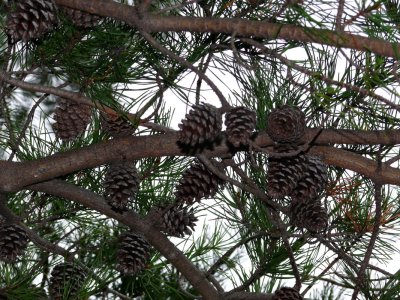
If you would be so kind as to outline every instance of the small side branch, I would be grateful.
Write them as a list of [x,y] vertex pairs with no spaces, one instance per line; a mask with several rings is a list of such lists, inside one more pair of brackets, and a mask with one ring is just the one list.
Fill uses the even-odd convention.
[[382,184],[376,183],[374,186],[375,192],[374,196],[375,200],[375,220],[371,238],[368,245],[367,250],[357,275],[357,284],[352,296],[352,300],[356,300],[359,292],[361,288],[365,283],[365,270],[367,269],[374,247],[376,240],[377,240],[381,222],[380,224],[382,213]]
[[183,58],[169,50],[162,45],[158,42],[148,33],[144,31],[141,31],[142,36],[154,47],[164,54],[175,60],[181,64],[194,72],[204,81],[208,84],[220,100],[222,106],[222,110],[227,110],[230,106],[228,102],[225,97],[215,84],[215,83],[196,67],[187,61]]

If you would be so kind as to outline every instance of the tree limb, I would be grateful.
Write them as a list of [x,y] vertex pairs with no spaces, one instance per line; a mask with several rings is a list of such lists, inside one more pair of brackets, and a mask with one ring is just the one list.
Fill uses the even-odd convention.
[[193,17],[173,16],[160,16],[148,14],[143,18],[139,18],[137,7],[117,3],[109,0],[56,0],[56,4],[81,10],[122,21],[134,27],[141,27],[148,32],[157,32],[180,31],[208,33],[224,33],[230,35],[235,32],[237,36],[248,37],[256,37],[270,39],[283,39],[289,41],[294,41],[316,43],[338,47],[348,48],[363,51],[370,51],[379,55],[390,57],[397,57],[400,52],[400,43],[392,43],[382,40],[374,38],[370,38],[343,32],[292,25],[288,25],[273,23],[262,21],[253,21],[241,19]]
[[151,225],[151,220],[144,218],[132,211],[125,212],[121,214],[112,210],[102,197],[90,191],[65,182],[60,180],[54,180],[37,184],[28,187],[29,189],[47,193],[73,201],[81,204],[89,208],[99,212],[121,222],[143,235],[148,241],[152,245],[171,263],[176,267],[202,296],[208,300],[215,300],[219,299],[218,293],[206,278],[204,273],[197,269],[184,255],[181,251],[176,248],[174,244],[170,242],[166,236],[161,233]]
[[[0,191],[17,191],[23,187],[36,183],[46,181],[84,169],[114,162],[131,161],[147,157],[180,156],[188,155],[177,145],[178,133],[169,133],[161,135],[123,137],[68,151],[32,161],[18,162],[12,162],[0,161],[0,166],[2,170],[0,174]],[[308,153],[321,156],[327,164],[352,170],[383,184],[391,184],[400,185],[400,170],[383,164],[379,171],[376,162],[355,153],[337,148],[324,146],[312,146]],[[400,130],[373,131],[329,130],[322,130],[320,135],[314,141],[315,145],[326,145],[342,143],[351,144],[355,143],[392,145],[400,143]],[[231,154],[230,149],[223,140],[219,145],[215,146],[213,151],[209,150],[202,152],[208,157],[222,157],[227,154]],[[259,147],[273,146],[273,142],[266,133],[260,133],[255,141]],[[316,129],[309,129],[302,141],[307,142],[309,136],[313,136]]]

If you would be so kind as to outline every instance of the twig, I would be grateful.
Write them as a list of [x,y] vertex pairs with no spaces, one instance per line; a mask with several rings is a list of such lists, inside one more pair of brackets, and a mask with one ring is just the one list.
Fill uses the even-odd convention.
[[256,70],[256,66],[253,66],[249,65],[245,62],[243,60],[240,56],[234,42],[236,37],[236,30],[232,35],[230,39],[230,43],[232,52],[234,57],[239,65],[250,71],[254,71]]
[[[158,115],[159,110],[162,104],[163,100],[164,91],[166,90],[166,87],[162,85],[158,73],[156,76],[156,81],[159,88],[158,92],[157,93],[157,98],[155,97],[154,99],[157,99],[159,97],[159,99],[155,109],[154,110],[150,115],[143,119],[144,123],[145,122],[152,119],[155,115],[156,118]],[[137,116],[141,117],[148,108],[150,103],[152,104],[154,103],[153,99],[152,99],[151,99],[148,104],[136,113]]]
[[343,31],[344,28],[342,20],[342,16],[343,16],[345,0],[339,0],[339,2],[337,12],[335,25],[335,29],[338,31]]
[[188,1],[183,1],[182,3],[178,3],[174,5],[172,5],[168,7],[161,9],[153,13],[155,15],[159,15],[166,12],[173,10],[182,8],[186,6],[186,5],[193,4],[198,2],[198,0],[190,0]]
[[265,236],[269,236],[269,234],[264,232],[260,232],[240,241],[234,245],[219,258],[209,269],[205,274],[207,276],[214,274],[219,267],[224,264],[226,260],[230,257],[235,250],[241,246],[253,240],[254,239]]
[[374,183],[375,195],[375,221],[373,229],[370,240],[368,245],[367,250],[357,275],[356,286],[352,296],[352,300],[356,300],[361,287],[365,284],[364,280],[365,276],[365,271],[367,267],[373,251],[375,243],[378,237],[382,212],[382,184],[378,183]]
[[258,279],[265,274],[266,270],[266,264],[267,262],[265,258],[260,262],[260,263],[256,270],[251,275],[247,280],[243,282],[240,286],[233,289],[226,293],[228,296],[231,295],[235,294],[235,293],[244,291],[245,290]]
[[284,246],[286,249],[290,263],[292,267],[293,273],[295,277],[295,284],[294,288],[299,291],[301,288],[302,282],[301,284],[301,279],[300,275],[294,255],[292,248],[290,245],[288,238],[288,234],[286,228],[279,215],[277,212],[272,212],[272,217],[281,234],[281,236]]
[[226,175],[215,167],[212,163],[206,156],[202,154],[198,154],[197,157],[209,170],[223,180],[229,182],[245,191],[249,192],[259,198],[263,201],[269,206],[284,212],[288,210],[273,201],[250,180],[247,176],[242,178],[244,182],[244,184]]
[[[7,81],[0,77],[0,117],[3,116],[9,134],[10,140],[9,144],[12,151],[16,150],[16,144],[17,144],[15,136],[13,130],[13,128],[6,100],[6,86],[5,84]],[[5,72],[7,71],[13,47],[11,43],[9,37],[7,48],[4,54],[4,61],[2,66],[1,67],[1,72]]]
[[[16,153],[17,153],[19,147],[25,135],[26,130],[27,130],[29,125],[33,118],[35,112],[37,108],[49,95],[50,94],[43,94],[35,103],[32,107],[28,115],[27,116],[18,138],[16,139],[16,143],[14,148],[12,151],[8,160],[11,161]],[[62,88],[68,85],[70,83],[64,83],[55,88]]]
[[377,3],[374,3],[370,6],[360,11],[355,15],[351,17],[342,24],[343,28],[344,28],[351,24],[361,16],[364,16],[370,13],[374,10],[379,8],[381,5],[381,3],[379,2],[375,2]]
[[196,67],[187,61],[183,58],[169,50],[162,45],[157,41],[148,33],[142,30],[140,30],[142,35],[151,45],[157,49],[162,53],[170,57],[178,62],[182,65],[193,71],[207,83],[218,97],[222,105],[221,110],[224,111],[229,110],[230,106],[228,102],[222,93],[211,79],[209,78]]
[[[242,37],[242,41],[257,47],[261,50],[267,55],[271,57],[277,58],[282,61],[285,65],[301,72],[310,76],[321,80],[327,83],[331,84],[353,91],[357,92],[365,96],[369,96],[379,101],[384,103],[394,109],[400,112],[400,105],[398,105],[389,100],[384,97],[377,94],[369,90],[362,88],[346,83],[337,81],[329,78],[319,73],[311,71],[304,67],[300,66],[291,60],[288,59],[274,51],[270,50],[266,46],[251,39],[243,38]],[[366,105],[369,104],[365,102]]]
[[[202,62],[199,66],[200,71],[204,74],[208,68],[209,64],[210,63],[213,56],[213,54],[211,51],[208,55],[206,60],[204,64]],[[196,104],[199,104],[200,102],[200,91],[202,83],[203,82],[202,77],[199,77],[196,84]]]

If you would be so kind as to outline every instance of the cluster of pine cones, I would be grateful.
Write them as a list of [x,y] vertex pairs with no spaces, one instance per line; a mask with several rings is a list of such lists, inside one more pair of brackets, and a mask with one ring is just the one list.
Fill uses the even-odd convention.
[[303,136],[305,131],[305,116],[299,109],[287,106],[282,107],[274,110],[268,115],[267,124],[267,132],[271,138],[275,142],[274,149],[274,154],[269,156],[268,160],[267,183],[267,191],[269,196],[276,199],[280,199],[287,196],[291,198],[290,211],[291,222],[296,226],[301,228],[305,228],[312,232],[319,232],[323,230],[327,227],[328,217],[326,210],[321,204],[320,195],[325,188],[327,183],[327,167],[320,158],[304,154],[298,151],[298,143]]
[[[276,143],[273,151],[279,155],[272,155],[268,158],[267,191],[272,198],[290,197],[291,220],[294,225],[315,232],[319,232],[326,228],[328,220],[327,213],[320,203],[320,195],[327,183],[327,168],[318,157],[297,153],[297,144],[305,133],[305,122],[304,115],[299,109],[285,106],[271,112],[268,117],[267,132]],[[156,209],[161,216],[158,226],[167,235],[180,237],[191,233],[197,220],[193,211],[188,205],[203,198],[213,197],[223,182],[220,178],[211,172],[201,162],[195,161],[183,174],[175,190],[176,204],[168,206],[160,206]],[[93,27],[101,21],[101,17],[65,7],[58,8],[53,0],[19,0],[11,2],[10,9],[6,22],[6,32],[14,42],[21,40],[25,42],[42,36],[53,29],[58,23],[60,10],[75,25],[82,28]],[[217,108],[209,104],[199,104],[194,106],[179,126],[181,130],[179,140],[181,146],[196,151],[214,144],[220,137],[222,126],[222,115]],[[107,168],[104,184],[105,197],[110,206],[117,211],[124,211],[139,189],[139,177],[135,163],[114,163]],[[62,140],[72,140],[84,133],[91,119],[91,107],[60,98],[55,113],[55,123],[53,127],[56,137]],[[127,232],[120,235],[117,254],[118,260],[117,269],[126,274],[136,274],[146,266],[151,247],[144,237],[132,232]],[[235,107],[225,114],[226,140],[234,147],[247,146],[256,125],[256,113],[244,107]],[[51,274],[50,291],[54,299],[62,299],[67,291],[71,295],[75,294],[81,285],[85,276],[81,268],[69,263],[56,265]],[[7,262],[14,262],[27,246],[28,239],[24,230],[19,225],[5,225],[3,222],[0,226],[0,259]],[[135,129],[125,117],[102,114],[100,119],[104,130],[110,137],[116,137],[132,135]],[[302,299],[296,290],[283,288],[275,293],[278,299]]]
[[22,40],[22,41],[26,42],[32,39],[36,39],[51,31],[59,22],[59,14],[60,10],[75,26],[82,28],[89,28],[95,26],[101,21],[102,17],[66,7],[57,7],[53,0],[15,0],[10,3],[9,11],[6,22],[6,32],[12,39],[15,42]]

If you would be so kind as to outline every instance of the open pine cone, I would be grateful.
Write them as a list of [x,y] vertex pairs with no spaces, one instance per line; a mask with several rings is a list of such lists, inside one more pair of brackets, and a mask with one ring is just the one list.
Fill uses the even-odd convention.
[[328,172],[327,167],[320,158],[315,156],[305,155],[304,158],[304,171],[302,178],[298,182],[296,188],[292,192],[290,196],[295,201],[303,202],[310,201],[319,197],[321,193],[325,188],[327,183],[328,177]]
[[143,237],[135,233],[131,232],[126,232],[121,235],[119,239],[119,243],[117,253],[117,264],[116,269],[122,273],[126,275],[134,275],[138,273],[145,268],[146,263],[150,257],[150,250],[151,246]]
[[283,107],[273,110],[269,114],[267,120],[267,132],[270,137],[274,141],[278,143],[297,143],[305,133],[306,126],[305,125],[305,116],[303,112],[299,108],[295,107],[291,107],[285,104]]
[[[293,156],[285,156],[281,157],[277,156],[272,156],[268,157],[267,186],[267,192],[270,197],[279,199],[289,195],[295,189],[298,184],[298,182],[304,175],[305,166],[304,163],[304,155],[300,153],[301,154],[293,154]],[[274,151],[278,154],[287,154],[296,153],[297,147],[288,145],[282,144],[274,146]]]
[[184,171],[180,180],[176,188],[175,195],[178,202],[185,202],[189,204],[195,201],[199,201],[203,198],[206,198],[214,196],[218,190],[219,186],[224,182],[218,177],[211,172],[202,163],[195,161],[189,168]]
[[291,223],[296,226],[301,228],[305,228],[311,232],[317,233],[323,231],[327,228],[328,224],[328,215],[326,210],[321,204],[319,200],[314,200],[310,201],[304,202],[293,201],[290,207],[290,215]]
[[66,7],[62,7],[60,11],[64,12],[74,25],[81,28],[89,28],[94,27],[99,24],[100,20],[101,21],[102,17],[88,13],[83,11],[70,8]]
[[235,107],[226,113],[225,118],[226,132],[227,138],[230,143],[236,147],[238,147],[241,145],[247,145],[250,137],[255,128],[256,124],[256,113],[248,108],[242,106],[240,107]]
[[110,136],[116,138],[114,137],[119,137],[132,135],[135,131],[135,127],[127,119],[122,116],[113,116],[105,113],[101,113],[100,118],[101,124],[104,131],[105,132]]
[[50,295],[52,300],[77,299],[77,293],[82,286],[86,276],[84,271],[80,267],[69,262],[65,262],[59,264],[54,267],[51,273],[49,288]]
[[181,145],[194,148],[199,147],[203,144],[208,143],[212,143],[216,138],[222,129],[222,118],[221,114],[215,106],[208,104],[200,104],[198,105],[194,105],[188,114],[186,114],[186,119],[182,120],[182,123],[178,125],[181,130],[179,137],[179,141]]
[[22,255],[26,248],[28,243],[28,237],[24,229],[20,226],[16,224],[6,225],[0,226],[0,260],[4,261],[8,263],[12,263],[16,261],[18,256]]
[[56,137],[62,140],[72,140],[76,138],[85,132],[86,128],[90,122],[91,114],[91,106],[74,102],[74,101],[68,99],[60,98],[57,107],[55,111],[54,118],[56,122],[52,126],[55,133]]
[[127,163],[116,163],[110,165],[106,172],[104,184],[105,190],[104,196],[111,207],[117,211],[123,211],[127,209],[128,203],[136,194],[137,190],[138,192],[140,182],[138,173],[134,163],[129,164]]
[[189,211],[188,207],[184,207],[182,203],[168,207],[166,206],[160,206],[155,209],[158,211],[163,212],[160,218],[159,222],[160,230],[170,236],[181,237],[185,235],[190,235],[194,229],[196,221],[199,220],[195,216],[193,208],[192,207]]
[[14,42],[21,40],[25,42],[31,39],[40,37],[45,33],[53,29],[58,20],[57,15],[57,7],[53,0],[17,0],[11,2],[11,12],[8,14],[6,22],[6,31],[12,38]]

